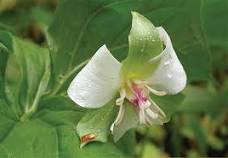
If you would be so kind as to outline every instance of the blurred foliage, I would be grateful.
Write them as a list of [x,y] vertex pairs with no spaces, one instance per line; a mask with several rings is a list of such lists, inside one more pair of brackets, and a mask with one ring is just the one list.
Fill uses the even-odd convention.
[[[113,158],[122,157],[150,158],[159,157],[163,158],[183,156],[193,158],[202,156],[207,157],[228,157],[228,51],[228,24],[227,20],[228,10],[228,0],[155,0],[121,1],[87,0],[60,0],[55,14],[57,0],[0,0],[0,57],[0,132],[0,157],[70,157],[109,157]],[[136,10],[150,19],[157,26],[162,26],[167,30],[171,37],[178,55],[186,70],[188,77],[188,85],[181,95],[173,97],[161,98],[155,98],[168,113],[177,110],[169,122],[162,126],[141,127],[137,129],[136,133],[132,131],[127,132],[115,146],[112,142],[103,144],[98,142],[89,144],[83,149],[79,149],[79,139],[75,132],[75,125],[83,114],[83,109],[77,107],[65,97],[65,91],[71,77],[78,72],[69,73],[71,69],[91,56],[100,45],[106,43],[116,57],[121,60],[126,56],[127,48],[127,35],[130,29],[131,17],[130,10]],[[21,102],[32,101],[36,96],[35,91],[40,84],[48,87],[44,90],[38,109],[32,120],[21,122],[12,113],[21,115],[24,104]],[[51,77],[48,84],[43,82],[42,73],[46,68],[42,58],[48,59],[47,46],[50,45],[53,73],[45,75]],[[16,90],[10,90],[11,95],[7,101],[3,100],[3,83],[6,66],[8,79],[11,84],[19,85]],[[23,77],[20,73],[21,67],[34,70],[30,74],[23,73]],[[16,96],[18,91],[30,94],[30,100],[22,95]],[[34,45],[29,42],[24,42],[15,36],[30,40],[38,45]],[[35,62],[24,62],[29,58],[36,58]],[[11,112],[8,102],[15,102]],[[19,84],[25,84],[30,83],[24,90]],[[10,55],[10,67],[6,62]],[[39,80],[32,78],[34,74],[38,76]],[[20,99],[21,106],[15,105]],[[20,56],[16,61],[12,56]],[[39,51],[38,56],[31,53]],[[22,43],[23,47],[19,47],[17,43]],[[12,32],[8,35],[3,31]],[[76,43],[79,37],[81,41]],[[87,23],[88,27],[83,26]],[[63,79],[67,82],[62,83]]]

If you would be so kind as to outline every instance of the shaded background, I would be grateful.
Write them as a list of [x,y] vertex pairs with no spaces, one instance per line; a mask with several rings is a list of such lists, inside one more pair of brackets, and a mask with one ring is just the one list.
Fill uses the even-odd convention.
[[[145,7],[145,14],[156,26],[161,25],[168,31],[172,39],[179,58],[183,64],[188,76],[188,86],[183,92],[185,99],[174,114],[169,122],[163,126],[154,126],[137,129],[135,142],[131,139],[133,135],[131,130],[122,140],[132,141],[131,145],[119,144],[125,152],[130,155],[136,155],[133,157],[144,158],[163,157],[163,158],[175,156],[193,157],[206,156],[211,157],[215,156],[228,157],[228,112],[227,108],[228,104],[228,0],[203,0],[199,1],[163,0],[153,0]],[[47,47],[47,28],[51,23],[50,33],[54,32],[58,24],[58,20],[53,20],[57,4],[57,0],[26,0],[22,1],[10,0],[0,0],[0,29],[9,31],[19,36],[30,40],[44,47]],[[130,14],[125,17],[129,20],[125,23],[124,18],[118,17],[118,14],[113,14],[108,11],[104,11],[108,14],[102,14],[99,18],[109,21],[116,21],[120,26],[125,28],[124,31],[115,34],[111,27],[101,21],[94,23],[94,28],[91,26],[86,32],[92,36],[87,35],[82,41],[82,45],[78,50],[93,52],[96,48],[86,44],[91,40],[97,45],[105,41],[106,36],[99,32],[99,25],[105,26],[103,31],[109,32],[112,39],[107,44],[111,49],[114,55],[121,60],[127,55],[119,52],[126,51],[126,46],[117,45],[123,40],[117,40],[125,38],[123,41],[127,41],[127,36],[130,29],[128,21],[130,20]],[[67,40],[61,42],[59,51],[65,52],[71,49],[71,42]],[[54,67],[57,72],[62,73],[67,69],[63,66],[67,60],[62,62],[62,55],[55,60],[62,68]],[[75,63],[81,62],[92,54],[81,55],[76,57]],[[67,14],[75,14],[73,5],[70,12],[68,6],[63,4],[66,9]],[[76,37],[78,32],[71,30],[72,35],[66,33],[66,38]],[[116,9],[121,16],[121,10],[127,10],[124,3]],[[66,31],[63,28],[62,32],[56,34],[57,38]],[[63,45],[69,45],[67,49],[60,47]],[[102,40],[94,42],[97,37]],[[95,36],[96,33],[101,35]],[[82,4],[82,12],[84,4]],[[136,6],[140,8],[144,6]],[[148,12],[151,10],[155,12]],[[64,27],[59,25],[60,28]],[[88,48],[84,49],[83,46]]]

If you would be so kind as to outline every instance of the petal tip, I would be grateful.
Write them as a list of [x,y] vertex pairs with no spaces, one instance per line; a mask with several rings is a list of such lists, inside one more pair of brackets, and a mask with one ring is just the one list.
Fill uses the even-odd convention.
[[139,15],[139,13],[135,11],[131,11],[132,16],[136,16],[138,13]]

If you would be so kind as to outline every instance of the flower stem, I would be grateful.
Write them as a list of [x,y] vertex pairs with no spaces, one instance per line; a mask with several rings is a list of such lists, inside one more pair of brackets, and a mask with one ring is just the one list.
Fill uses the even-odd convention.
[[88,59],[84,61],[77,66],[65,75],[59,83],[57,87],[56,85],[56,87],[51,94],[52,95],[56,95],[58,92],[59,94],[59,92],[66,81],[74,74],[84,66],[88,63],[89,59]]

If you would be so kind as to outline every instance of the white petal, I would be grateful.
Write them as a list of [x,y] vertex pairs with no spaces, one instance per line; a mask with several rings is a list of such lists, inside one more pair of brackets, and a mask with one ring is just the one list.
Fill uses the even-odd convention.
[[186,74],[178,58],[172,45],[171,40],[169,36],[165,30],[161,27],[158,27],[157,30],[159,31],[160,37],[163,41],[165,46],[165,48],[161,54],[160,57],[162,58],[158,67],[152,75],[147,81],[148,84],[155,89],[160,91],[164,91],[169,94],[175,94],[181,91],[185,88],[187,77],[186,79]]
[[120,83],[120,69],[121,65],[111,54],[105,45],[101,46],[89,62],[77,75],[73,80],[68,89],[68,94],[71,99],[80,106],[88,108],[96,108],[100,107],[104,105],[113,98],[117,91],[119,87]]

